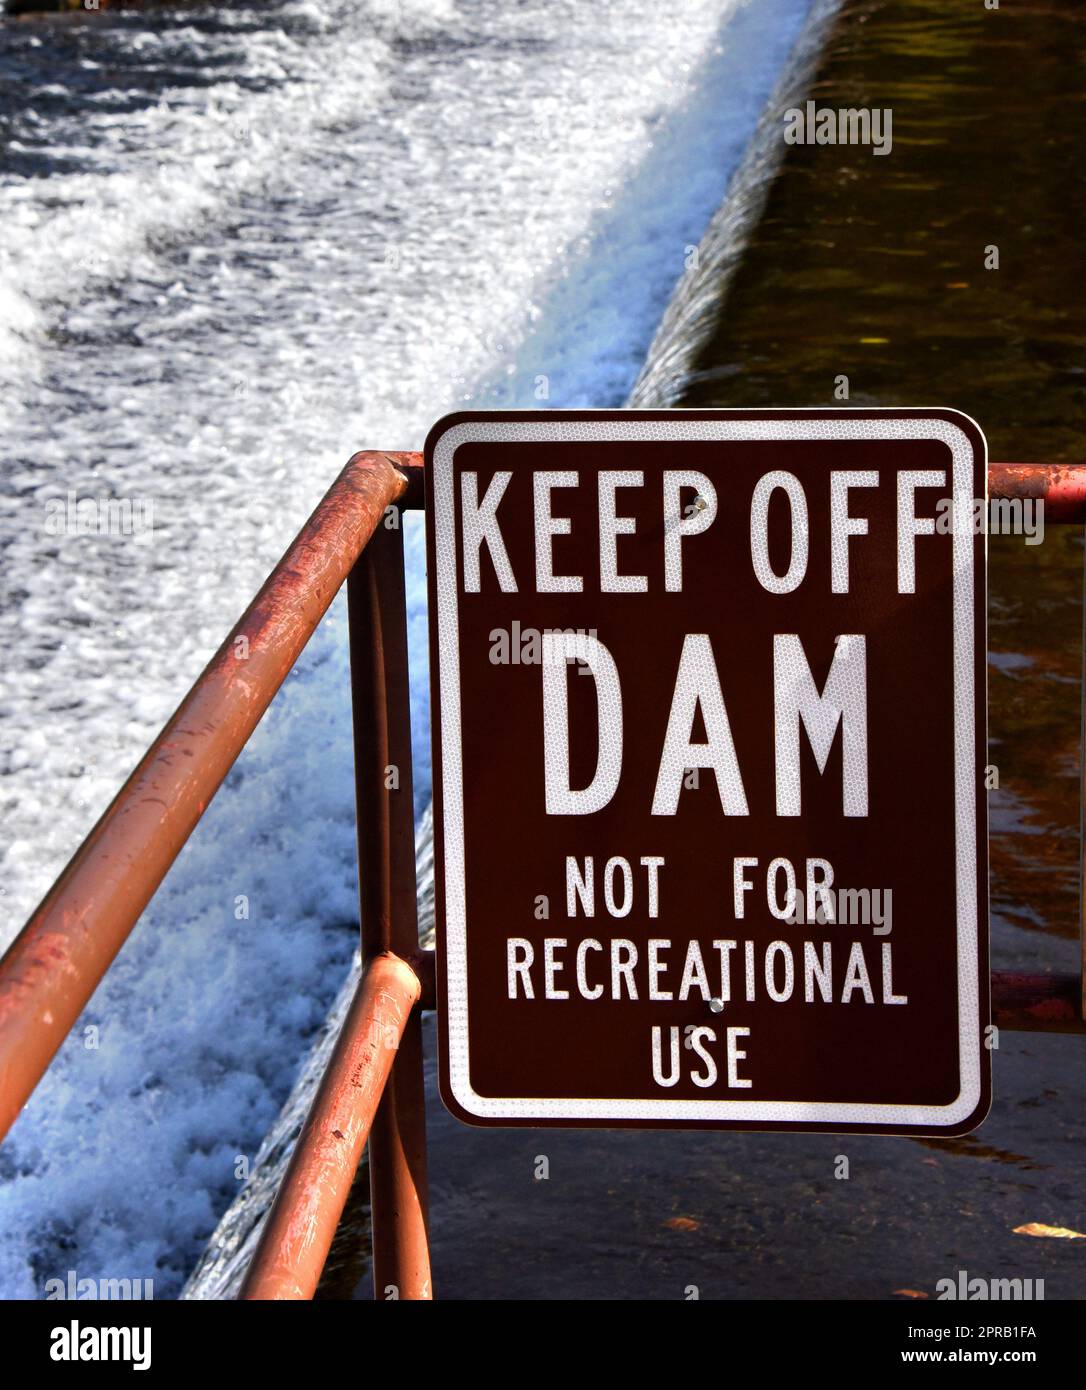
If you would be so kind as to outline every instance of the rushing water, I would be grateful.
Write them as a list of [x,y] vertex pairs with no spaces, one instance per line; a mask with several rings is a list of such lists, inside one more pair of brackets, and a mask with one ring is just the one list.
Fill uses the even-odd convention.
[[[5,232],[0,249],[0,517],[4,848],[2,941],[13,935],[351,451],[360,447],[417,448],[432,420],[458,404],[613,405],[626,398],[674,281],[718,202],[807,12],[807,0],[690,0],[662,7],[653,0],[301,0],[0,21],[0,204]],[[154,1278],[160,1297],[176,1292],[266,1133],[348,967],[357,933],[352,794],[343,610],[338,602],[0,1154],[0,1293],[33,1296],[56,1273]],[[152,506],[153,531],[135,536],[53,534],[48,520],[69,497]],[[429,786],[420,528],[408,532],[417,793],[421,810]]]

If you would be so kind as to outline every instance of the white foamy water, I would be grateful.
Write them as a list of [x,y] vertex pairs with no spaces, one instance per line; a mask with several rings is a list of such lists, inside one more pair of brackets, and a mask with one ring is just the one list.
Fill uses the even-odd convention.
[[[0,192],[0,488],[3,802],[2,945],[18,929],[354,448],[417,448],[434,419],[459,405],[620,405],[634,380],[670,290],[723,193],[808,8],[807,0],[619,0],[597,5],[567,0],[317,0],[271,7],[98,15],[81,24],[24,23],[0,29],[0,76],[32,83],[36,100],[0,111],[5,144]],[[0,1153],[0,1294],[35,1297],[50,1276],[153,1278],[157,1296],[175,1294],[275,1115],[351,958],[357,913],[345,617],[339,600]],[[408,529],[417,801],[429,796],[421,525]],[[151,506],[150,536],[52,534],[54,507],[69,497]]]

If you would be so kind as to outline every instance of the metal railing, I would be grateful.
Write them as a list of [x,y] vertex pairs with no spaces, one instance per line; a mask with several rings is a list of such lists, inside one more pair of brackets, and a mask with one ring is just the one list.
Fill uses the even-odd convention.
[[[354,455],[251,604],[0,962],[0,1140],[7,1133],[227,774],[340,587],[347,581],[358,822],[362,973],[355,996],[261,1235],[239,1296],[244,1299],[305,1299],[313,1296],[364,1147],[369,1143],[374,1279],[377,1296],[427,1300],[432,1294],[429,1260],[421,1010],[434,1007],[433,957],[418,948],[405,591],[402,529],[381,524],[389,508],[422,509],[422,455],[366,451]],[[1011,1030],[1085,1032],[1082,971],[1079,976],[992,974],[993,1022]],[[1046,522],[1086,521],[1086,465],[989,464],[991,498],[1044,500]],[[395,795],[385,789],[392,766],[398,773]]]

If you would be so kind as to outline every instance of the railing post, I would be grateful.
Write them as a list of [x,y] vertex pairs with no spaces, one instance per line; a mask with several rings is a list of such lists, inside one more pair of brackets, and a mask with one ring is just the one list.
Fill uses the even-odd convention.
[[[358,829],[362,951],[364,962],[387,950],[409,959],[418,952],[414,826],[402,512],[397,506],[394,527],[381,523],[348,578],[348,593]],[[416,1008],[408,1022],[369,1137],[373,1271],[376,1300],[432,1298],[428,1240],[425,1109],[420,1009]]]

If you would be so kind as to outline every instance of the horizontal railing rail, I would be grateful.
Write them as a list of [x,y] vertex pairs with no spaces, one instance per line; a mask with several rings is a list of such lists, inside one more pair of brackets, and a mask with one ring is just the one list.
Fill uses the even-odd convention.
[[1066,524],[1086,522],[1086,465],[996,462],[988,464],[989,497],[994,500],[1025,500],[1044,501],[1045,521]]
[[[402,534],[379,526],[388,508],[419,509],[423,506],[423,462],[419,453],[365,451],[354,455],[241,618],[0,962],[0,1141],[9,1129],[209,804],[344,581],[348,581],[359,825],[363,975],[261,1236],[240,1297],[249,1299],[312,1297],[365,1143],[370,1143],[375,1282],[403,1299],[431,1297],[426,1222],[425,1139],[419,1010],[434,1006],[432,953],[417,951]],[[996,974],[992,976],[993,1021],[1011,1030],[1084,1032],[1081,976]],[[1044,501],[1046,522],[1086,522],[1086,465],[991,463],[988,474],[990,499]],[[383,769],[393,762],[402,770],[397,807],[377,792]]]

